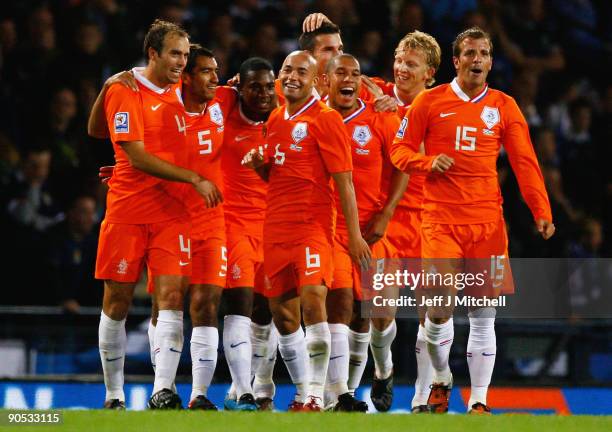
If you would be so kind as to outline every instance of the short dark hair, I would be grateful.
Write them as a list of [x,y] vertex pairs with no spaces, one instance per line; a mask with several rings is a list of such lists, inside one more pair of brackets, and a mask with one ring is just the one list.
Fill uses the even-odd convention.
[[192,72],[195,66],[197,59],[202,56],[205,57],[214,58],[213,52],[209,49],[204,47],[196,43],[192,43],[194,44],[190,44],[190,50],[188,60],[184,70],[187,74]]
[[331,58],[327,65],[326,70],[326,74],[329,74],[335,66],[337,61],[344,58],[346,59],[350,59],[356,62],[360,69],[360,64],[357,58],[354,56],[348,53],[343,53]]
[[161,54],[164,40],[167,34],[175,34],[181,37],[189,38],[189,35],[185,30],[179,26],[173,23],[164,20],[156,19],[151,25],[146,35],[145,34],[143,49],[145,57],[148,57],[148,49],[152,48],[159,54]]
[[480,27],[474,26],[459,33],[455,39],[452,44],[452,51],[454,57],[459,57],[461,53],[461,49],[460,45],[462,41],[468,38],[475,39],[484,39],[488,40],[490,48],[490,54],[493,50],[493,43],[489,34]]
[[250,72],[254,72],[262,70],[269,71],[274,71],[272,64],[267,60],[263,58],[259,57],[251,57],[246,60],[240,65],[239,74],[239,79],[240,83],[246,82],[246,75]]
[[298,40],[298,43],[301,50],[307,50],[311,52],[314,51],[315,45],[315,38],[320,35],[325,34],[340,34],[340,28],[336,24],[326,21],[321,24],[321,26],[313,31],[309,32],[305,32],[301,34]]

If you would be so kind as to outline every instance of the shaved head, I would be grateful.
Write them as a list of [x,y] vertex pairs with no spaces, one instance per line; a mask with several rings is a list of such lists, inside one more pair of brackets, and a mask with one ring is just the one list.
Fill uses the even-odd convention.
[[307,51],[294,51],[288,55],[283,64],[279,75],[279,79],[283,89],[283,93],[288,102],[292,103],[304,101],[312,95],[312,90],[318,81],[318,68],[317,63],[313,56]]
[[305,50],[297,50],[290,53],[286,58],[283,64],[283,66],[289,62],[293,60],[304,61],[308,62],[308,67],[309,71],[314,69],[316,74],[317,68],[317,62],[310,52]]
[[328,74],[332,72],[337,66],[339,64],[340,60],[346,60],[354,62],[357,66],[359,69],[359,62],[353,55],[345,53],[336,56],[331,59],[328,64],[326,69],[326,73]]

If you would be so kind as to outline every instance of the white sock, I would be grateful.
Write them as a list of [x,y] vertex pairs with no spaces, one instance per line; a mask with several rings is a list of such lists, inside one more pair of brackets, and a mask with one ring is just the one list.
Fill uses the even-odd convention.
[[300,327],[296,332],[288,335],[279,335],[279,350],[284,361],[292,381],[296,388],[296,393],[295,400],[299,402],[305,402],[307,396],[306,391],[306,387],[308,379],[307,372],[308,354],[306,348],[306,343],[303,331]]
[[174,382],[183,347],[183,312],[174,310],[160,310],[158,316],[155,332],[156,362],[155,377],[153,394],[163,389],[172,389]]
[[267,354],[267,345],[271,330],[273,324],[264,325],[260,325],[251,321],[250,330],[250,334],[252,350],[251,367],[251,372],[253,378],[261,365],[264,361]]
[[308,374],[309,378],[308,391],[308,396],[313,396],[320,399],[323,404],[325,382],[329,365],[331,338],[330,332],[327,321],[306,326],[306,346],[309,358],[308,365]]
[[329,390],[332,394],[330,399],[335,400],[340,395],[348,392],[349,362],[349,340],[348,333],[349,329],[347,325],[341,324],[328,324],[331,337],[331,345],[328,370],[327,375],[327,383]]
[[368,348],[371,337],[369,332],[365,333],[359,333],[349,329],[348,335],[350,356],[349,363],[349,373],[348,386],[349,392],[353,395],[355,394],[355,390],[359,387],[361,379],[367,363],[368,353]]
[[427,342],[425,338],[425,328],[419,324],[418,328],[418,332],[415,345],[415,350],[417,365],[417,377],[415,383],[415,393],[411,403],[412,408],[422,405],[427,405],[427,401],[430,393],[430,386],[432,383],[434,370],[431,361],[427,346]]
[[212,380],[216,366],[218,355],[219,333],[216,327],[203,326],[193,327],[190,345],[192,363],[192,374],[193,380],[190,401],[201,395],[206,396]]
[[468,313],[470,324],[470,330],[467,347],[467,361],[469,369],[471,381],[471,393],[468,405],[469,410],[473,404],[479,402],[486,405],[488,388],[490,384],[495,362],[496,352],[496,336],[494,326],[496,310],[491,307],[487,308],[481,308]]
[[447,384],[451,383],[452,377],[449,365],[449,355],[454,336],[453,318],[451,317],[445,324],[436,324],[432,322],[426,316],[425,325],[425,337],[427,341],[427,345],[432,365],[434,369],[433,381],[437,383],[442,383]]
[[124,369],[126,342],[125,320],[117,321],[112,319],[102,312],[99,325],[99,351],[103,370],[106,393],[105,400],[114,399],[125,401],[125,397],[123,388],[124,384]]
[[371,329],[371,337],[370,346],[375,366],[375,374],[377,379],[385,379],[389,377],[393,370],[393,365],[391,349],[391,345],[395,338],[397,331],[395,320],[386,328],[382,331],[377,330],[372,324]]
[[225,356],[229,367],[232,378],[232,383],[235,388],[235,392],[238,399],[245,393],[253,393],[251,386],[251,360],[252,360],[250,331],[251,331],[251,322],[250,318],[240,315],[228,315],[224,317],[223,342]]
[[150,351],[151,364],[154,372],[156,367],[155,354],[155,327],[151,319],[149,322],[147,331],[148,335]]
[[277,356],[278,348],[279,335],[277,330],[273,323],[271,323],[265,351],[265,356],[259,364],[258,368],[254,371],[255,377],[253,383],[253,390],[256,398],[269,398],[273,399],[275,394],[275,386],[273,380],[273,374]]

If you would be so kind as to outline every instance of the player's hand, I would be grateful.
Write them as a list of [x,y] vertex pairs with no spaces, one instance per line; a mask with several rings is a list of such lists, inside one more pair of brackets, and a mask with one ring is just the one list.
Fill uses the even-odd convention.
[[375,99],[374,104],[374,110],[377,112],[397,112],[398,104],[395,98],[387,95],[384,95]]
[[349,237],[348,248],[349,254],[353,262],[357,265],[363,270],[367,270],[370,266],[372,259],[371,255],[371,251],[366,241],[360,235],[356,238]]
[[302,29],[305,33],[313,31],[317,29],[325,22],[331,22],[327,16],[321,13],[312,13],[307,16],[304,20]]
[[241,165],[245,166],[252,169],[256,170],[264,165],[264,160],[263,156],[260,152],[255,149],[252,149],[244,156],[241,162]]
[[372,94],[375,99],[385,96],[383,90],[368,77],[365,75],[361,75],[361,82],[364,87]]
[[122,71],[108,78],[104,84],[107,88],[114,84],[118,83],[132,90],[137,92],[139,91],[137,83],[132,71]]
[[238,73],[231,78],[227,81],[227,85],[231,87],[238,87],[238,86],[240,83],[240,77]]
[[384,235],[386,231],[388,224],[390,220],[390,216],[386,213],[382,212],[378,212],[371,218],[367,225],[365,229],[364,238],[366,242],[370,245],[374,244],[381,239]]
[[103,166],[99,168],[99,172],[98,176],[99,176],[101,182],[105,184],[110,180],[113,175],[115,166],[114,165],[112,166]]
[[431,169],[432,172],[443,173],[450,169],[454,163],[454,159],[444,154],[440,154],[434,158]]
[[193,184],[196,190],[204,199],[206,203],[207,208],[213,208],[223,202],[223,198],[221,193],[217,187],[214,183],[204,178],[200,178],[200,180]]
[[555,232],[555,228],[554,224],[550,221],[549,221],[542,219],[538,219],[536,222],[536,226],[537,230],[541,235],[543,239],[547,240],[553,236]]

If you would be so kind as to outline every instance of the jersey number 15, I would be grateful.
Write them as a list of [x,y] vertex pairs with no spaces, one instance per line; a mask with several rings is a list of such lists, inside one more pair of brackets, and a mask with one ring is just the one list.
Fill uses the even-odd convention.
[[477,128],[473,127],[463,126],[457,126],[456,132],[455,149],[457,151],[463,150],[466,151],[476,151],[476,136],[472,135],[473,133],[477,132]]

